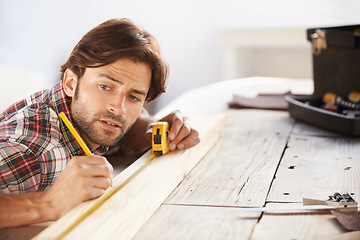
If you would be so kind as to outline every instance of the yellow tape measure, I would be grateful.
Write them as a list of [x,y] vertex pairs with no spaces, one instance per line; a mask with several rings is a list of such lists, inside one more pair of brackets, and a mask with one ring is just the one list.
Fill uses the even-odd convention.
[[167,122],[156,122],[153,128],[152,139],[152,153],[145,161],[140,168],[136,170],[133,174],[118,186],[113,188],[102,196],[99,200],[84,213],[77,218],[72,224],[59,235],[56,239],[62,239],[68,234],[84,220],[96,210],[105,202],[112,196],[121,189],[129,182],[140,172],[155,158],[162,154],[166,154],[169,150],[168,145],[167,133],[169,126]]
[[166,122],[158,122],[154,124],[152,134],[152,152],[159,152],[164,155],[165,154],[168,152],[169,152],[168,141],[168,132],[169,124]]

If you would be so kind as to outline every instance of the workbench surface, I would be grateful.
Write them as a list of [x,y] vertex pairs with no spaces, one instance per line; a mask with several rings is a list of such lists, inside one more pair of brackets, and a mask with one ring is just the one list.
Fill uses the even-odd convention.
[[[350,192],[357,201],[360,196],[360,139],[344,136],[299,122],[289,116],[287,111],[248,109],[229,109],[227,105],[234,93],[249,96],[258,93],[282,93],[290,90],[294,93],[312,93],[312,81],[304,79],[248,78],[217,83],[187,92],[172,102],[156,115],[161,117],[170,110],[179,109],[190,118],[215,113],[227,113],[227,121],[220,131],[220,138],[216,144],[182,181],[132,239],[138,240],[147,239],[308,239],[360,239],[360,231],[350,232],[344,229],[330,212],[318,212],[312,211],[264,213],[260,212],[243,212],[241,207],[284,206],[302,205],[302,197],[324,200],[335,192]],[[10,229],[0,231],[0,235],[9,234]]]
[[341,226],[330,212],[309,212],[243,213],[239,207],[246,207],[302,205],[302,197],[325,200],[335,192],[350,192],[357,201],[360,196],[360,139],[346,136],[314,127],[291,118],[287,111],[247,109],[236,110],[227,108],[226,103],[230,101],[234,93],[241,95],[254,95],[258,93],[283,93],[289,90],[296,94],[311,94],[313,90],[312,80],[298,79],[259,78],[249,78],[218,83],[189,92],[172,103],[172,108],[179,108],[189,115],[217,112],[227,112],[228,120],[220,134],[221,138],[217,144],[193,170],[175,190],[136,236],[135,240],[146,239],[360,239],[360,232],[348,232]]

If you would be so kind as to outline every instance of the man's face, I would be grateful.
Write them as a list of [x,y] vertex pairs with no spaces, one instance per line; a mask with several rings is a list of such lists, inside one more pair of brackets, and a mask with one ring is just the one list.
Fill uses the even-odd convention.
[[65,93],[72,97],[71,108],[71,114],[81,134],[94,149],[100,145],[107,146],[115,145],[133,124],[141,113],[150,84],[151,78],[151,70],[148,65],[141,63],[136,63],[127,59],[120,59],[113,63],[102,67],[92,68],[87,68],[83,76],[78,80],[74,77],[74,82],[70,82],[72,89],[67,92],[66,81],[65,77],[64,84]]

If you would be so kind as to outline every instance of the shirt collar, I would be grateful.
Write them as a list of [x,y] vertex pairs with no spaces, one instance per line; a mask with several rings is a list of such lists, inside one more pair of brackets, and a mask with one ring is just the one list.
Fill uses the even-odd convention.
[[[63,112],[74,126],[70,111],[71,98],[66,95],[64,91],[62,81],[60,81],[50,92],[50,96],[49,94],[51,104],[57,115],[61,112]],[[70,152],[72,156],[86,155],[84,151],[73,136],[69,130],[61,120],[59,117],[60,125],[59,123],[60,130],[63,136],[64,143],[69,147]],[[108,151],[108,147],[101,146],[94,150],[91,147],[84,139],[85,143],[94,154],[101,155]]]

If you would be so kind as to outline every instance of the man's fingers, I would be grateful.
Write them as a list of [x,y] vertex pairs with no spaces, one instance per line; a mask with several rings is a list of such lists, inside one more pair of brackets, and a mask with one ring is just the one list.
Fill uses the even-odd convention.
[[83,167],[84,174],[86,174],[86,176],[93,177],[103,177],[112,178],[113,172],[113,168],[106,165],[95,165],[81,164],[82,169]]
[[169,122],[171,126],[168,137],[170,141],[176,140],[175,139],[179,133],[184,124],[184,120],[185,122],[187,120],[186,116],[184,119],[182,115],[179,111],[174,111],[172,114],[172,118]]
[[75,157],[70,161],[74,161],[78,163],[84,164],[95,165],[104,164],[108,164],[108,162],[106,158],[102,156],[98,156],[95,155],[91,156],[83,156]]
[[176,148],[180,150],[181,150],[193,147],[193,146],[197,145],[200,141],[199,137],[199,133],[195,130],[191,130],[191,132],[188,136],[183,139],[177,144],[176,143]]
[[87,156],[85,157],[77,157],[73,158],[70,162],[74,165],[74,170],[78,176],[84,176],[78,181],[83,181],[79,184],[89,187],[94,187],[104,189],[108,188],[112,183],[113,172],[113,168],[111,164],[104,157],[98,156]]
[[90,177],[89,179],[88,177],[88,182],[91,187],[98,188],[105,190],[109,187],[110,187],[112,182],[111,181],[109,178],[99,177]]
[[85,198],[85,200],[91,200],[99,197],[104,194],[105,190],[104,188],[98,187],[91,187],[87,186],[86,188],[82,189],[83,193],[80,195],[83,195]]
[[78,170],[84,171],[88,176],[97,176],[112,177],[113,173],[113,169],[112,165],[108,162],[106,158],[101,156],[88,156],[84,157],[78,157],[74,158],[69,162],[77,166],[81,169]]
[[186,118],[182,125],[177,134],[172,141],[169,137],[170,143],[170,150],[175,150],[178,144],[189,136],[190,136],[191,131],[191,127],[187,124],[187,121]]

